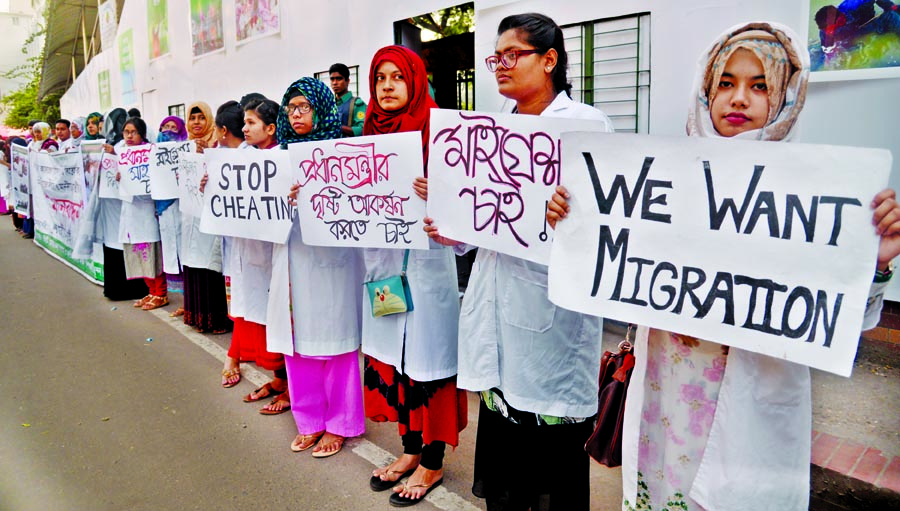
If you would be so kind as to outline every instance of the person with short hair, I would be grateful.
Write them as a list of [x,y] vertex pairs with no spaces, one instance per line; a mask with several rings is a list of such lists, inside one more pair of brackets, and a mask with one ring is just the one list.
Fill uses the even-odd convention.
[[349,90],[350,78],[349,68],[341,63],[336,63],[329,68],[329,77],[332,90],[334,94],[341,122],[341,137],[354,137],[362,134],[366,113],[367,104],[359,97],[354,97]]
[[73,146],[70,129],[71,123],[68,119],[60,119],[55,122],[55,131],[58,144],[58,150],[61,152],[68,152]]

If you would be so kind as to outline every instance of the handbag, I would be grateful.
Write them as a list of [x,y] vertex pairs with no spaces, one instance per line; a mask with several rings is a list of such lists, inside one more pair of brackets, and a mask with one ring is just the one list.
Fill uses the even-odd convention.
[[627,390],[635,362],[630,336],[632,325],[629,324],[625,340],[620,343],[617,352],[606,351],[602,357],[599,376],[598,415],[595,429],[585,445],[586,452],[597,462],[610,468],[621,466],[622,456],[622,437]]
[[365,282],[364,285],[367,291],[373,317],[379,317],[389,315],[409,312],[414,310],[413,303],[408,280],[406,275],[409,253],[409,249],[405,250],[402,269],[400,274],[383,279]]

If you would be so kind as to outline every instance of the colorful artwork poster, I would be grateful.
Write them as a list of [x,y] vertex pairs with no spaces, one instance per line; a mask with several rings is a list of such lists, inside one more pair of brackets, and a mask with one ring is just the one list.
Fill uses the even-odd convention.
[[112,101],[109,70],[104,70],[98,73],[98,91],[101,110],[108,111],[112,106]]
[[169,53],[168,28],[167,0],[149,0],[147,3],[147,17],[149,41],[149,58],[153,60]]
[[133,31],[129,29],[118,36],[119,58],[121,77],[122,101],[126,106],[135,103],[137,99],[136,88],[136,80],[133,39]]
[[236,37],[238,44],[261,37],[280,33],[280,15],[279,0],[235,0]]
[[889,77],[900,77],[900,4],[887,0],[808,0],[808,48],[814,80],[826,80]]
[[98,13],[101,37],[102,50],[105,51],[111,49],[115,46],[117,27],[117,23],[116,0],[109,0],[99,4]]
[[190,0],[192,46],[193,56],[196,57],[224,49],[224,40],[222,0]]

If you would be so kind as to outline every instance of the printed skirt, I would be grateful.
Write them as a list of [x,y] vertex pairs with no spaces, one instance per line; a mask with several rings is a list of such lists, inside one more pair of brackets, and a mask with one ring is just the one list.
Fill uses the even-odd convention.
[[229,330],[233,327],[233,322],[228,316],[225,282],[224,276],[220,273],[206,269],[183,266],[185,307],[184,323],[198,329],[202,332],[221,332]]
[[465,391],[457,389],[455,376],[439,380],[424,382],[418,382],[401,373],[393,366],[382,362],[370,356],[366,356],[364,374],[364,397],[366,417],[376,422],[398,422],[400,436],[410,431],[422,433],[424,445],[438,440],[455,447],[459,442],[459,433],[467,426],[467,399]]

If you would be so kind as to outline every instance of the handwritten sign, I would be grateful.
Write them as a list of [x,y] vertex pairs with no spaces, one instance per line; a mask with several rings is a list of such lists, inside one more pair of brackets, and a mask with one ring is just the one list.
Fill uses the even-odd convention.
[[520,115],[454,111],[433,109],[431,113],[431,142],[429,160],[429,185],[428,216],[432,217],[444,236],[543,264],[548,264],[553,232],[545,223],[546,204],[561,178],[560,133],[567,131],[606,131],[604,122]]
[[30,189],[31,189],[29,172],[30,168],[30,163],[29,150],[25,147],[17,145],[11,145],[11,152],[12,162],[11,169],[11,181],[12,191],[11,195],[14,205],[14,209],[17,214],[28,216],[32,215],[31,208]]
[[869,205],[876,193],[886,187],[891,165],[890,153],[885,150],[730,140],[574,133],[564,135],[564,184],[571,194],[571,213],[557,227],[549,273],[549,298],[562,307],[706,339],[848,376],[851,372],[870,285],[873,278],[878,242]]
[[302,184],[298,202],[303,241],[311,245],[404,248],[428,248],[428,238],[421,226],[425,213],[425,203],[414,194],[412,185],[415,178],[423,175],[421,135],[417,133],[394,134],[356,138],[351,142],[344,139],[293,144],[289,146],[296,181]]
[[34,155],[32,173],[34,188],[33,194],[36,224],[36,229],[46,232],[67,245],[72,245],[75,228],[85,204],[83,158],[79,152],[50,154],[41,152]]
[[181,142],[163,142],[154,144],[151,152],[150,185],[152,199],[160,200],[180,198],[178,184],[179,174],[180,156],[185,154],[194,152],[195,144],[192,140]]
[[85,192],[88,197],[93,193],[99,182],[99,177],[101,173],[101,163],[103,154],[103,141],[84,141],[81,145],[85,182]]
[[206,172],[206,162],[203,154],[193,153],[184,153],[180,155],[179,164],[180,165],[178,187],[180,201],[179,206],[182,213],[193,217],[200,218],[203,210],[203,195],[200,191],[200,182]]
[[134,146],[125,146],[118,155],[118,172],[120,176],[120,184],[121,192],[129,196],[143,196],[151,194],[150,173],[151,160],[153,144],[143,144]]
[[[10,197],[11,193],[11,166],[4,165],[0,165],[0,195],[3,199],[8,201]],[[5,211],[2,213],[6,213]]]
[[100,159],[100,199],[122,199],[122,192],[119,186],[119,182],[116,178],[116,175],[119,171],[119,160],[118,156],[104,152]]
[[288,238],[295,209],[287,202],[292,180],[292,173],[288,151],[277,150],[248,150],[223,148],[205,151],[209,178],[205,189],[200,228],[204,233],[253,239],[283,244]]

